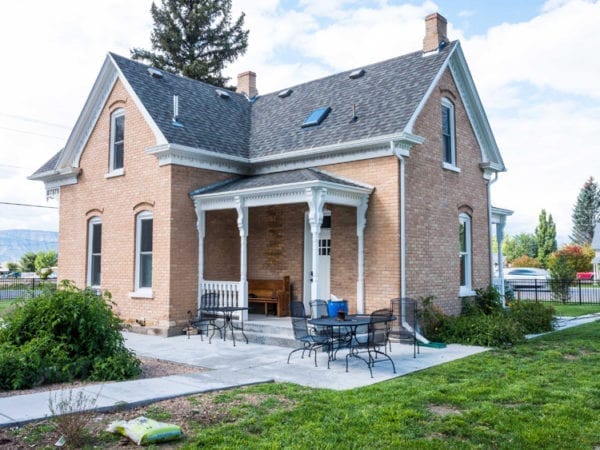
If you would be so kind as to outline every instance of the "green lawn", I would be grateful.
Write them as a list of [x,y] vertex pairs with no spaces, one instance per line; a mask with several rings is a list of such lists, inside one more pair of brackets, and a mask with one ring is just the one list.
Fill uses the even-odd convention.
[[0,303],[0,317],[1,317],[8,311],[9,311],[11,306],[17,301],[15,300],[1,300]]
[[[557,449],[594,449],[600,445],[600,323],[596,322],[545,336],[508,350],[495,350],[372,386],[343,392],[318,390],[283,384],[271,384],[254,387],[243,392],[261,393],[262,404],[238,404],[230,409],[229,423],[196,427],[195,433],[190,433],[182,444],[187,448],[211,447],[230,448],[391,448],[414,449],[442,448]],[[233,390],[221,394],[216,400],[226,405],[242,398],[242,390]]]
[[552,305],[556,311],[556,315],[563,316],[577,316],[596,313],[600,313],[600,304],[596,305],[570,305],[556,304],[552,304]]

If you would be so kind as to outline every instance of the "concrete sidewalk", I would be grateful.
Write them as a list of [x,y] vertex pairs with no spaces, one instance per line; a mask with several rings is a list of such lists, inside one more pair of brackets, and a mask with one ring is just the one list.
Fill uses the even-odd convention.
[[[211,345],[206,338],[203,343],[198,335],[188,339],[185,335],[168,338],[149,336],[125,332],[126,344],[136,355],[183,363],[209,369],[204,372],[130,381],[101,383],[72,389],[73,399],[82,391],[87,398],[97,398],[94,409],[103,410],[140,405],[174,397],[267,382],[287,382],[318,388],[344,390],[362,387],[486,351],[486,348],[452,344],[442,349],[421,347],[421,353],[413,358],[412,346],[394,343],[390,354],[396,366],[397,374],[392,373],[391,363],[385,362],[375,365],[372,379],[365,363],[351,358],[348,374],[345,370],[345,359],[341,351],[338,360],[331,363],[331,369],[327,369],[327,354],[318,353],[318,367],[314,367],[314,359],[306,357],[302,360],[299,352],[293,354],[289,365],[286,360],[291,349],[282,347],[240,343],[233,347],[232,342],[214,339]],[[64,393],[60,391],[45,392],[0,398],[0,427],[13,426],[50,416],[49,399],[60,401]],[[575,319],[560,318],[558,330],[600,319],[600,314]]]

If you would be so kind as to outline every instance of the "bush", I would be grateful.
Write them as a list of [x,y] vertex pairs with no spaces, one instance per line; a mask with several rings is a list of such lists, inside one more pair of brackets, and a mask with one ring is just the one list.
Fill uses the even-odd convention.
[[22,389],[45,383],[71,381],[75,379],[108,380],[120,380],[132,377],[140,373],[140,362],[124,345],[124,339],[120,332],[122,321],[112,312],[109,292],[99,296],[91,290],[81,290],[65,281],[55,290],[45,290],[37,297],[21,304],[4,318],[5,322],[0,332],[0,389]]
[[523,255],[523,256],[513,259],[512,262],[511,266],[514,267],[522,267],[541,268],[541,264],[538,259],[530,257],[529,255]]
[[514,302],[509,310],[502,309],[500,294],[495,287],[491,286],[484,289],[478,289],[476,297],[468,299],[463,302],[463,309],[460,316],[456,317],[444,315],[438,308],[433,305],[434,298],[430,297],[421,300],[422,304],[420,315],[420,322],[423,333],[428,339],[436,341],[493,347],[512,345],[523,342],[526,334],[550,331],[554,328],[553,308],[536,303]]
[[546,306],[540,303],[516,301],[509,304],[508,314],[510,318],[522,324],[524,328],[524,332],[527,334],[539,333],[551,331],[554,329],[555,319],[554,317],[555,311],[552,306]]

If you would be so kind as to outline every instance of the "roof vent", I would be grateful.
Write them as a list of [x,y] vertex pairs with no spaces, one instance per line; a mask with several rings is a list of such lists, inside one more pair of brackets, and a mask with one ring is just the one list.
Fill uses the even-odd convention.
[[148,67],[147,71],[153,78],[162,79],[163,77],[163,73],[159,70],[153,67]]
[[279,91],[278,97],[281,98],[285,98],[291,95],[293,91],[292,89],[286,89],[280,92]]
[[302,125],[303,129],[305,127],[315,126],[321,124],[325,119],[331,111],[331,107],[322,107],[311,112]]
[[361,68],[353,71],[350,73],[349,78],[354,79],[360,78],[361,77],[366,73],[364,69]]
[[218,96],[224,99],[228,99],[230,98],[230,94],[224,90],[220,89],[216,89],[215,91]]

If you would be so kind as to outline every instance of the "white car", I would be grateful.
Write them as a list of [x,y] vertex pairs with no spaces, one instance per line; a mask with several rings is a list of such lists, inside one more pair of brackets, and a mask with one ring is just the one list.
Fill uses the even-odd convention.
[[545,280],[550,279],[550,274],[544,269],[521,267],[515,268],[504,269],[504,279],[509,281],[528,280]]

